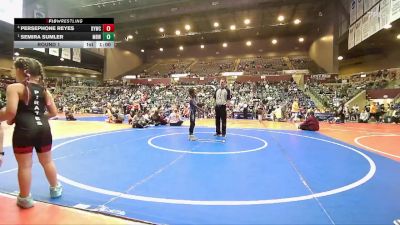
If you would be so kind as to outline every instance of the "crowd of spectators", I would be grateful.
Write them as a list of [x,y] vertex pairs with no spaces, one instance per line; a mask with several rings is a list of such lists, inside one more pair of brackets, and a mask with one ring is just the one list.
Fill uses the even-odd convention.
[[[339,122],[350,121],[366,122],[370,121],[385,122],[399,122],[399,112],[400,106],[387,104],[378,105],[372,104],[362,109],[355,105],[351,107],[342,105],[358,93],[365,89],[365,85],[371,83],[377,84],[384,80],[395,80],[399,74],[389,70],[382,70],[365,77],[351,78],[352,83],[343,83],[325,84],[315,81],[307,80],[304,93],[294,81],[282,81],[278,83],[259,82],[235,83],[230,86],[233,95],[227,110],[229,118],[265,119],[283,121],[304,118],[307,112],[314,111],[317,116],[321,113],[309,96],[305,94],[308,90],[326,106],[323,112],[331,113]],[[113,80],[101,83],[93,80],[81,80],[77,81],[65,79],[61,82],[56,79],[47,79],[46,83],[57,87],[53,92],[58,109],[74,120],[73,113],[96,113],[103,114],[107,112],[107,106],[111,105],[113,110],[112,117],[117,118],[118,113],[126,116],[130,115],[132,121],[145,121],[147,125],[155,122],[147,118],[154,118],[156,112],[161,119],[156,124],[170,123],[172,114],[172,124],[181,124],[181,119],[187,117],[189,113],[188,98],[188,89],[195,86],[198,93],[198,101],[202,103],[204,112],[198,115],[203,118],[214,118],[214,94],[218,81],[214,80],[205,85],[187,84],[177,84],[165,86],[161,85],[129,85],[125,82]],[[13,78],[2,76],[0,80],[1,100],[5,103],[5,91],[6,85],[14,82]],[[145,120],[137,119],[144,116]]]
[[150,77],[162,77],[167,78],[171,76],[173,74],[178,74],[185,73],[189,72],[189,66],[194,62],[190,60],[185,60],[183,61],[173,61],[169,62],[157,63],[153,66],[145,71],[145,75],[150,75]]
[[282,81],[278,83],[270,84],[266,82],[258,83],[235,83],[232,88],[233,97],[232,99],[234,104],[233,111],[234,113],[243,112],[244,118],[248,118],[248,114],[251,114],[254,118],[283,121],[289,119],[290,119],[292,110],[291,106],[296,99],[299,106],[298,116],[303,118],[307,111],[307,110],[315,108],[315,103],[299,88],[295,82],[291,81]]
[[354,105],[351,107],[345,106],[343,111],[345,120],[357,122],[362,123],[374,122],[379,123],[400,123],[400,104],[388,103],[381,103],[372,101],[363,108],[361,110],[358,105]]
[[235,59],[209,59],[205,60],[200,60],[195,63],[190,69],[189,71],[190,73],[195,75],[196,76],[204,76],[206,77],[215,76],[222,72],[231,72],[235,70],[234,65]]
[[354,84],[363,89],[376,89],[385,88],[390,82],[399,81],[400,79],[400,70],[398,69],[386,69],[384,70],[380,70],[371,72],[352,75],[349,80],[349,82]]
[[275,74],[283,70],[289,70],[289,67],[282,57],[272,58],[267,58],[259,56],[255,58],[245,58],[241,59],[239,64],[237,70],[245,72],[245,74],[254,75]]
[[[153,115],[156,111],[162,118],[169,118],[170,114],[174,112],[186,119],[189,113],[188,98],[188,89],[194,86],[197,90],[198,102],[202,103],[204,112],[198,114],[203,118],[214,118],[214,94],[217,82],[207,85],[171,85],[167,86],[155,85],[130,85],[98,87],[68,87],[63,89],[59,94],[55,95],[55,101],[57,106],[60,111],[68,110],[74,113],[107,113],[111,106],[113,110],[108,112],[110,120],[119,116],[113,116],[117,110],[119,114],[130,115],[132,121],[137,117]],[[234,83],[231,88],[233,96],[227,110],[229,118],[238,118],[239,115],[248,119],[255,118],[261,115],[262,119],[276,119],[281,120],[290,118],[292,102],[296,99],[299,105],[299,116],[304,115],[308,110],[313,109],[315,105],[313,101],[299,89],[295,82],[282,82],[269,85],[267,82],[257,83]],[[151,122],[146,119],[146,123],[140,124],[148,124]],[[174,118],[173,123],[179,122]],[[278,109],[281,113],[276,113]]]
[[309,90],[326,108],[331,109],[338,106],[338,101],[342,101],[346,102],[352,98],[364,89],[361,88],[355,84],[326,84],[315,82],[307,82],[306,87],[305,85],[305,90]]
[[400,71],[393,69],[395,70],[381,70],[368,73],[364,74],[358,74],[351,76],[348,82],[344,83],[340,80],[338,80],[342,82],[336,83],[326,84],[310,79],[306,81],[305,89],[311,92],[326,108],[331,109],[337,107],[338,101],[342,101],[346,102],[362,91],[369,89],[381,89],[387,87],[390,82],[400,79]]
[[282,57],[277,57],[255,56],[257,57],[229,58],[220,58],[192,60],[179,60],[167,62],[156,62],[152,64],[150,63],[144,64],[135,74],[140,76],[142,78],[147,78],[151,77],[156,78],[167,78],[176,73],[190,73],[192,77],[208,77],[215,76],[223,72],[233,72],[237,71],[244,72],[245,75],[255,75],[282,74],[284,70],[302,70],[307,69],[313,72],[323,72],[320,68],[316,69],[318,67],[308,56],[301,56],[288,58]]

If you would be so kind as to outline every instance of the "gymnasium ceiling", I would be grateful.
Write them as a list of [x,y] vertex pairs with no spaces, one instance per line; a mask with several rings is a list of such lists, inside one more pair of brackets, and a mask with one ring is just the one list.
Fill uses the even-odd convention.
[[[170,0],[88,0],[84,1],[74,0],[68,0],[75,6],[71,9],[77,16],[88,17],[115,17],[117,47],[128,49],[156,49],[162,46],[166,48],[181,45],[191,45],[219,43],[223,41],[231,42],[236,41],[276,38],[287,36],[303,36],[311,38],[319,33],[325,17],[325,8],[331,0],[182,0],[178,1]],[[285,19],[281,22],[277,20],[279,15],[284,15]],[[293,24],[295,19],[300,19],[301,23],[297,25]],[[185,30],[186,23],[191,26],[190,32]],[[236,30],[230,30],[230,25],[236,25]],[[218,22],[220,26],[216,29],[213,22]],[[246,25],[243,20],[249,19],[250,23]],[[165,29],[163,33],[159,31],[160,26]],[[180,35],[175,34],[176,29],[181,31]],[[126,38],[131,35],[131,39]]]

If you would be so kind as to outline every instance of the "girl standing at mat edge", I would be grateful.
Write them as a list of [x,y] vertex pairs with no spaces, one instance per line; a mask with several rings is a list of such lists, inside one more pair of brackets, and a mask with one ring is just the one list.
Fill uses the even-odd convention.
[[194,135],[193,133],[194,131],[196,115],[197,109],[201,110],[197,102],[196,91],[194,88],[190,88],[189,90],[190,102],[189,100],[190,110],[190,114],[189,119],[190,117],[189,137],[189,140],[192,141],[196,141],[197,139]]
[[8,86],[6,92],[7,100],[6,107],[0,111],[0,121],[6,120],[9,125],[15,122],[15,126],[12,141],[13,149],[18,165],[18,179],[20,192],[17,198],[17,205],[22,208],[32,208],[34,203],[30,193],[32,174],[32,159],[33,147],[36,150],[39,161],[43,168],[50,186],[50,198],[57,198],[62,196],[62,185],[58,182],[56,168],[51,156],[52,140],[52,136],[48,119],[57,115],[57,110],[52,95],[47,91],[43,82],[45,74],[42,66],[40,62],[31,58],[19,57],[14,63],[16,78],[17,83]]

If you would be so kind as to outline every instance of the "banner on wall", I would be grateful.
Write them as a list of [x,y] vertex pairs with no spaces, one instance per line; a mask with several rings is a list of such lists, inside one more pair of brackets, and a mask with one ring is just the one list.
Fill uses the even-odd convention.
[[348,44],[348,48],[349,50],[354,47],[355,43],[354,43],[355,41],[354,37],[355,33],[355,27],[353,24],[351,27],[350,25],[349,31]]
[[356,6],[357,10],[357,19],[361,18],[363,16],[364,12],[363,6],[364,0],[356,0],[357,2],[357,8]]
[[362,17],[361,22],[362,20],[362,41],[367,39],[370,35],[370,24],[369,19],[370,21],[369,16],[371,14],[366,14]]
[[57,56],[58,58],[59,54],[59,48],[49,48],[49,55]]
[[61,57],[65,59],[69,59],[69,60],[71,59],[71,55],[70,48],[62,48],[62,50]]
[[46,52],[45,48],[33,48],[33,50],[45,53]]
[[379,4],[377,4],[371,9],[369,19],[370,28],[369,31],[369,35],[371,36],[380,30],[379,8]]
[[[399,19],[400,19],[400,0],[350,0],[350,24],[354,25],[349,27],[348,49],[352,48],[376,33],[387,25]],[[353,39],[353,32],[354,34],[354,42]]]
[[382,0],[380,3],[380,29],[383,29],[384,26],[390,23],[390,10],[391,0]]
[[350,24],[352,24],[356,22],[357,18],[356,2],[358,0],[351,0],[350,3]]
[[362,21],[360,20],[356,22],[355,25],[355,38],[354,45],[358,45],[362,40]]
[[390,23],[395,21],[400,18],[400,0],[391,0],[391,7],[390,5],[391,10],[390,19]]
[[380,1],[378,0],[364,0],[364,13],[365,13],[369,10]]
[[324,80],[331,79],[332,75],[331,77],[331,74],[317,74],[315,75],[311,75],[311,79],[316,80]]
[[73,52],[72,56],[72,60],[76,62],[81,62],[81,49],[79,48],[73,48],[72,51]]
[[373,2],[372,1],[374,0],[364,0],[364,13],[365,13],[370,9],[371,9]]

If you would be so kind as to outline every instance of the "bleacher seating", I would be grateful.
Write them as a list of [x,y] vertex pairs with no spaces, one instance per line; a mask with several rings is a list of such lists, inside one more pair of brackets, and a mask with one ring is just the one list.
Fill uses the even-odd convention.
[[295,70],[302,70],[306,69],[310,71],[313,74],[323,73],[327,72],[325,71],[316,64],[310,57],[306,56],[293,56],[289,57],[290,62]]
[[222,72],[231,72],[235,70],[234,65],[235,59],[225,59],[221,58],[223,59],[215,59],[199,60],[191,67],[190,72],[198,76],[212,76],[217,75]]
[[188,70],[189,66],[194,62],[190,60],[185,60],[183,61],[174,61],[160,62],[150,68],[146,71],[147,74],[152,75],[156,77],[168,77],[172,74],[180,73],[184,73],[188,72]]
[[289,66],[287,65],[282,57],[272,58],[267,58],[263,57],[259,56],[261,57],[249,58],[243,58],[241,59],[238,67],[238,71],[242,71],[246,74],[253,75],[276,74],[280,71],[289,69]]
[[258,56],[256,57],[223,58],[201,59],[193,60],[191,59],[158,61],[151,63],[146,63],[136,69],[129,72],[129,74],[139,75],[142,78],[165,78],[170,77],[171,74],[176,73],[185,73],[190,72],[192,77],[207,76],[217,76],[223,72],[243,71],[245,75],[281,75],[283,70],[294,70],[307,69],[313,72],[320,73],[325,72],[317,66],[308,56],[298,56],[289,58],[283,57],[274,57]]

